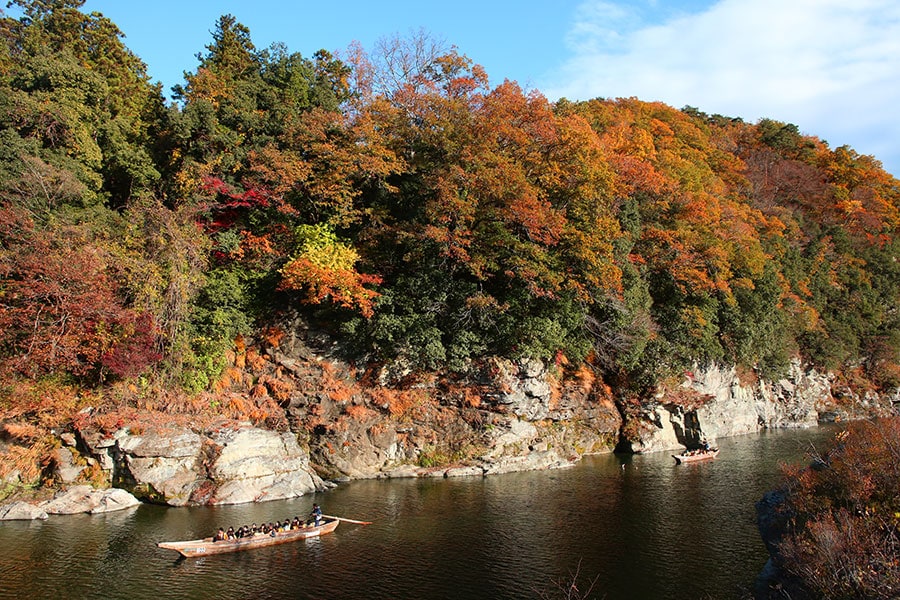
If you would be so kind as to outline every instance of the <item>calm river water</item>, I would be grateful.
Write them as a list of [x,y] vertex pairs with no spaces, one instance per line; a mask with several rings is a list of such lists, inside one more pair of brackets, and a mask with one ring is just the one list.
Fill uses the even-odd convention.
[[[145,506],[107,515],[51,516],[47,522],[0,522],[0,598],[156,599],[487,599],[564,598],[553,590],[554,584],[576,578],[584,590],[595,580],[592,597],[609,600],[741,598],[767,559],[756,529],[754,503],[780,480],[779,463],[801,461],[810,444],[822,445],[835,430],[821,429],[778,432],[720,440],[721,455],[713,462],[677,466],[668,453],[631,456],[606,455],[588,458],[570,469],[445,480],[374,480],[349,483],[329,492],[287,501],[213,508],[171,508]],[[155,546],[158,541],[198,538],[218,528],[307,515],[314,500],[329,514],[375,521],[370,527],[342,523],[335,533],[317,539],[241,553],[185,560]]]

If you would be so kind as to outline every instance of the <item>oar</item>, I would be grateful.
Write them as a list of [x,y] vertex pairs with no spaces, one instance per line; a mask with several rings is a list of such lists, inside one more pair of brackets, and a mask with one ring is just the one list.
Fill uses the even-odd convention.
[[321,515],[325,518],[333,519],[350,523],[358,524],[363,525],[369,525],[373,523],[370,521],[364,521],[351,519],[330,515]]

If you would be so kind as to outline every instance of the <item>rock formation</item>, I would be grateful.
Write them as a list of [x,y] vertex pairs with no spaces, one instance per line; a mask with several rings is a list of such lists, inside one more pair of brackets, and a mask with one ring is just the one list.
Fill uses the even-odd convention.
[[[253,358],[233,356],[231,384],[221,397],[247,399],[283,410],[278,431],[244,422],[226,421],[202,428],[175,425],[132,429],[124,427],[110,433],[88,428],[62,435],[55,462],[58,480],[65,485],[79,481],[88,465],[98,465],[110,485],[127,490],[142,500],[171,505],[228,504],[290,498],[325,489],[334,483],[357,478],[481,476],[515,471],[566,467],[586,454],[619,450],[638,452],[678,450],[722,437],[754,433],[766,428],[814,426],[819,421],[892,413],[892,399],[857,393],[833,378],[793,363],[787,377],[770,383],[719,365],[693,369],[674,385],[661,385],[655,397],[627,410],[608,387],[587,368],[571,371],[539,361],[494,359],[473,365],[469,372],[454,377],[416,376],[399,367],[361,374],[298,337]],[[252,362],[253,371],[239,369]]]
[[299,447],[295,435],[257,428],[247,423],[229,423],[200,434],[185,428],[165,428],[134,434],[123,429],[108,437],[85,435],[82,440],[89,452],[107,466],[113,483],[130,491],[144,500],[176,506],[199,504],[228,504],[289,498],[324,489],[324,482],[310,469],[308,453]]

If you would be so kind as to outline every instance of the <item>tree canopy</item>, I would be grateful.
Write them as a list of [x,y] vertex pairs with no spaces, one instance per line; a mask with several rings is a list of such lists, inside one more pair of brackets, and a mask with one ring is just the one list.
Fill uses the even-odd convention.
[[764,119],[756,123],[629,98],[554,102],[509,80],[494,86],[474,60],[421,34],[382,41],[371,55],[354,46],[342,58],[320,49],[307,58],[279,44],[258,50],[248,28],[231,15],[222,16],[170,105],[109,18],[81,12],[82,0],[14,0],[23,16],[0,20],[0,366],[19,377],[38,378],[60,373],[87,386],[149,374],[193,391],[212,385],[222,369],[222,358],[237,336],[258,331],[290,312],[328,332],[347,356],[366,361],[403,361],[421,369],[458,370],[483,357],[502,355],[592,364],[601,374],[647,391],[659,377],[705,362],[728,362],[773,377],[795,356],[829,369],[856,369],[877,389],[900,385],[898,310],[898,183],[875,159],[800,133],[795,125]]

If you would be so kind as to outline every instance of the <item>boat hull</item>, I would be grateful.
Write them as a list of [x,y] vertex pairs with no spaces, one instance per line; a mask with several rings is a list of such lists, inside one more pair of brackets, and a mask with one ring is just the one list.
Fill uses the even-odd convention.
[[288,543],[319,536],[333,532],[341,521],[336,520],[327,521],[316,527],[310,527],[282,532],[278,532],[274,535],[266,534],[258,534],[248,538],[242,538],[231,540],[213,541],[211,537],[197,540],[169,542],[159,542],[158,547],[177,551],[184,557],[196,557],[235,552]]
[[676,463],[680,464],[694,462],[698,462],[715,459],[719,452],[718,448],[715,450],[689,455],[684,454],[678,455],[672,455],[676,462]]

